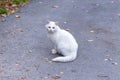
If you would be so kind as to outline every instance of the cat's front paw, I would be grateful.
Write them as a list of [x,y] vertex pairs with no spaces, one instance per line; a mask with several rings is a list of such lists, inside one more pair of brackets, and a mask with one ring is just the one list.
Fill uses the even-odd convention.
[[52,54],[56,54],[57,53],[56,49],[53,49],[51,50]]

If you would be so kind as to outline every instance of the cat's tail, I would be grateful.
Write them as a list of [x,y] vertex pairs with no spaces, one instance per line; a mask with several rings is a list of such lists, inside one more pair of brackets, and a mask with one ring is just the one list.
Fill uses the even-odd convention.
[[68,62],[72,61],[76,59],[76,56],[65,56],[63,57],[58,57],[51,60],[53,61],[64,62]]

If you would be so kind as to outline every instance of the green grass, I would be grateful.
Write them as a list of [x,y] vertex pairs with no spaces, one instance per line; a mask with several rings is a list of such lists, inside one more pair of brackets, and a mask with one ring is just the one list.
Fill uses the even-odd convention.
[[[27,3],[31,1],[32,0],[0,0],[0,16],[3,14],[8,15],[13,13],[13,11],[17,11],[16,8],[17,10],[19,6],[23,6]],[[16,6],[15,7],[15,5],[16,5]],[[6,8],[6,6],[7,6],[7,7]]]
[[8,14],[8,11],[5,9],[1,7],[0,8],[0,14]]
[[18,4],[29,2],[31,0],[13,0],[13,3]]

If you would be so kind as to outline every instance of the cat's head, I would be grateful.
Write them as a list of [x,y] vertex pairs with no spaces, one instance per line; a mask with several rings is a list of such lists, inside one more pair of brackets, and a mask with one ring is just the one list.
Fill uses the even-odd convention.
[[48,33],[53,33],[57,31],[59,29],[58,24],[57,22],[47,20],[46,23],[46,25],[45,25],[47,29]]

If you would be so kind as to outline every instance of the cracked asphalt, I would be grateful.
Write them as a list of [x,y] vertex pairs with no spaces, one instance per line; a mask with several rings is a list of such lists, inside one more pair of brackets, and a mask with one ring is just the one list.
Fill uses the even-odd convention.
[[[20,11],[5,18],[3,18],[7,21],[2,22],[2,18],[0,18],[0,80],[120,80],[120,0],[83,0],[85,1],[79,0],[34,0],[25,6],[20,8]],[[46,36],[45,21],[47,19],[55,21],[58,21],[61,28],[65,29],[69,29],[76,39],[79,45],[78,56],[76,60],[72,62],[66,63],[52,62],[49,60],[59,55],[52,55],[50,52],[51,48],[52,50],[52,45]],[[16,18],[15,15],[20,15],[20,18]]]

